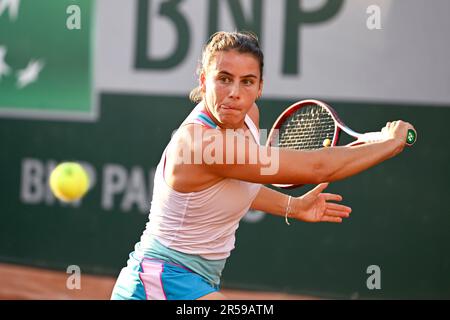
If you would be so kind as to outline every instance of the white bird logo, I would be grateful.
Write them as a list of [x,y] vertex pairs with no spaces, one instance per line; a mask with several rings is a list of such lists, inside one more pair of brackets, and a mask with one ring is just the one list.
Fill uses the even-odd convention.
[[26,68],[17,72],[18,76],[18,81],[17,85],[19,88],[23,88],[31,83],[36,81],[40,73],[44,66],[44,62],[40,60],[30,60]]
[[17,18],[18,12],[19,10],[20,0],[0,0],[0,16],[2,15],[4,11],[8,8],[9,10],[9,14],[10,20],[16,20]]

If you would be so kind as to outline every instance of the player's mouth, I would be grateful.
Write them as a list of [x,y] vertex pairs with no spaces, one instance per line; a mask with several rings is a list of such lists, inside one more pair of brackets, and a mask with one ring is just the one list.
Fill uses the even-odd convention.
[[232,106],[226,105],[220,105],[220,109],[228,111],[240,111],[240,109]]

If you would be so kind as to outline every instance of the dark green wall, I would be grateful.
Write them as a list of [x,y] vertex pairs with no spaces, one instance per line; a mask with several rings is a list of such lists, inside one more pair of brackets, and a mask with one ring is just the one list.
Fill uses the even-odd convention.
[[[242,222],[238,231],[236,248],[226,266],[223,281],[225,287],[280,290],[293,293],[316,294],[327,297],[362,298],[450,298],[450,232],[450,211],[446,202],[450,191],[447,181],[450,177],[450,156],[446,134],[446,124],[450,118],[450,108],[444,107],[350,103],[328,101],[355,131],[376,131],[389,120],[402,119],[412,122],[418,130],[418,142],[399,156],[357,176],[330,185],[329,190],[343,195],[345,203],[353,208],[352,217],[341,225],[295,223],[288,227],[282,219],[268,216],[258,223]],[[86,123],[0,119],[0,216],[0,261],[65,270],[68,265],[76,264],[86,273],[117,275],[145,226],[148,215],[136,206],[127,212],[119,208],[125,194],[116,195],[112,209],[107,210],[101,205],[103,171],[105,164],[119,164],[130,171],[138,166],[146,173],[155,167],[172,132],[193,107],[185,97],[141,96],[102,94],[99,121]],[[78,207],[63,205],[48,197],[34,204],[21,201],[21,165],[24,158],[37,159],[45,164],[67,160],[77,160],[89,162],[97,171],[97,183]],[[280,112],[293,101],[284,100],[261,100],[261,128],[269,128]],[[381,290],[367,290],[367,268],[370,264],[381,267]],[[307,186],[290,192],[298,196],[311,187]],[[146,192],[152,191],[148,182]]]

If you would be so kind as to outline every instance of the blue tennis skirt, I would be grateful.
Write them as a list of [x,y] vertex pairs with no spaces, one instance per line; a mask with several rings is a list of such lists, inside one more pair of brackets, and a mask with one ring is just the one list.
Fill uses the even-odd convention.
[[139,259],[132,252],[126,266],[122,269],[118,277],[111,296],[111,300],[194,300],[213,292],[219,291],[219,287],[215,287],[199,275],[184,267],[176,264],[167,262],[162,260],[144,257]]

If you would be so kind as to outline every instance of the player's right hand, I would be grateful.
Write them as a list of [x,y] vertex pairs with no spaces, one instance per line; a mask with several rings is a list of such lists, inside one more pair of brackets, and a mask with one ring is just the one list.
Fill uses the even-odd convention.
[[415,131],[415,129],[410,123],[400,120],[396,120],[398,121],[389,122],[388,121],[386,125],[381,131],[386,138],[387,139],[391,139],[397,142],[398,142],[399,147],[401,147],[401,151],[407,143],[406,144],[408,131],[409,130],[411,129]]

